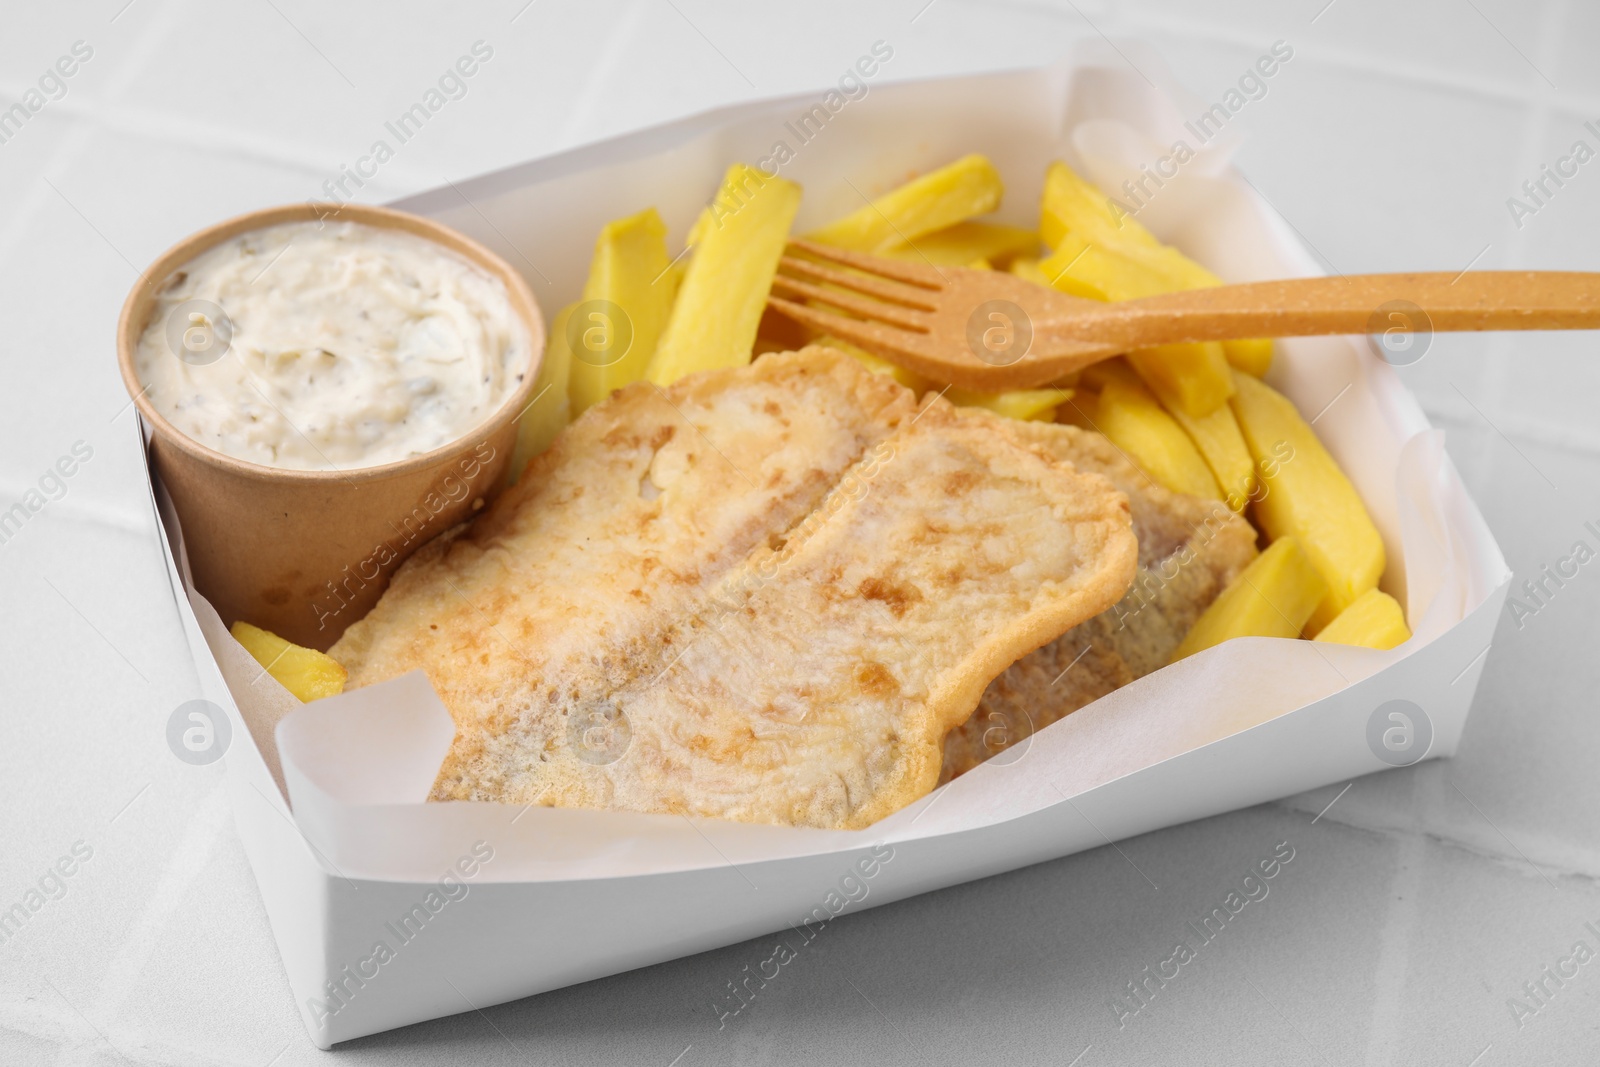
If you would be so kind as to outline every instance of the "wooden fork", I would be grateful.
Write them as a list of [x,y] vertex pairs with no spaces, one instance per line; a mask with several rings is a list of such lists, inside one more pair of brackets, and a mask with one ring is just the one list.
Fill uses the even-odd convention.
[[1600,328],[1600,273],[1507,271],[1409,273],[1306,278],[1215,287],[1112,303],[1072,296],[1005,272],[927,265],[887,259],[796,239],[781,262],[767,302],[771,308],[813,329],[858,346],[931,379],[970,389],[996,391],[1045,385],[1100,360],[1135,349],[1180,342],[1363,333]]

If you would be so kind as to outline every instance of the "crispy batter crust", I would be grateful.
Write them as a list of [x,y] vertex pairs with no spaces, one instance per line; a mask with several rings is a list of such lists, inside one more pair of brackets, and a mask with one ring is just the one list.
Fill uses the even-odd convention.
[[1096,699],[1165,665],[1185,634],[1212,601],[1256,555],[1254,528],[1222,503],[1168,491],[1136,467],[1103,436],[1067,425],[1017,423],[1016,434],[1054,459],[1106,477],[1128,497],[1139,547],[1139,572],[1124,598],[1109,610],[1081,624],[1013,664],[989,685],[972,717],[946,737],[941,782],[956,777]]
[[747,368],[693,376],[665,390],[639,382],[589,410],[474,524],[431,543],[402,567],[380,604],[330,651],[360,686],[423,668],[454,717],[459,731],[434,787],[434,799],[478,799],[698,815],[823,827],[863,827],[925,794],[939,780],[945,734],[969,717],[988,683],[1012,662],[1115,603],[1134,575],[1137,551],[1126,500],[1105,477],[1080,472],[1020,438],[1009,420],[932,398],[919,409],[911,392],[834,352],[815,348],[763,357]]

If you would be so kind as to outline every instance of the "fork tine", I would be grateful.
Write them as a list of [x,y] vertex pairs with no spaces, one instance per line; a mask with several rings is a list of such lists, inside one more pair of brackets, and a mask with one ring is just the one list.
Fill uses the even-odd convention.
[[798,276],[868,294],[899,305],[927,311],[937,310],[937,297],[928,290],[885,279],[880,276],[846,271],[790,256],[780,258],[779,268]]
[[925,335],[877,323],[860,321],[842,314],[804,305],[776,296],[768,296],[768,305],[798,322],[820,332],[888,357],[905,352],[919,352],[923,346]]
[[946,285],[946,277],[937,267],[884,258],[846,250],[798,238],[791,238],[788,246],[820,259],[840,263],[927,289],[939,290]]
[[779,274],[773,278],[772,291],[785,296],[816,301],[849,311],[866,319],[883,322],[920,333],[928,333],[929,329],[923,313],[897,305],[864,298],[848,292],[825,288]]

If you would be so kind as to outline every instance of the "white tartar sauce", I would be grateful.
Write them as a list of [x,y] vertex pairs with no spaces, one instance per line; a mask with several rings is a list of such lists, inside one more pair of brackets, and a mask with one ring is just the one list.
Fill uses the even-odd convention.
[[314,470],[372,467],[420,455],[465,436],[504,405],[528,373],[532,341],[501,280],[439,244],[408,232],[359,224],[306,221],[255,230],[206,251],[174,273],[157,299],[136,354],[136,371],[155,409],[184,434],[228,456],[276,468]]

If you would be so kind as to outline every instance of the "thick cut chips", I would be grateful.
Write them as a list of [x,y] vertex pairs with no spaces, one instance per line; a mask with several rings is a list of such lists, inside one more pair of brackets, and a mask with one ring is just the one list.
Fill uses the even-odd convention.
[[1118,601],[1134,573],[1137,553],[1126,500],[1105,477],[1081,473],[1023,442],[1008,419],[932,398],[919,409],[909,391],[841,354],[812,349],[764,357],[751,367],[696,375],[665,390],[638,382],[592,408],[476,524],[426,547],[401,569],[379,605],[331,650],[360,686],[422,668],[455,718],[459,731],[434,788],[435,799],[476,799],[683,814],[824,827],[862,827],[924,795],[938,781],[944,735],[970,716],[985,686],[1013,661]]

